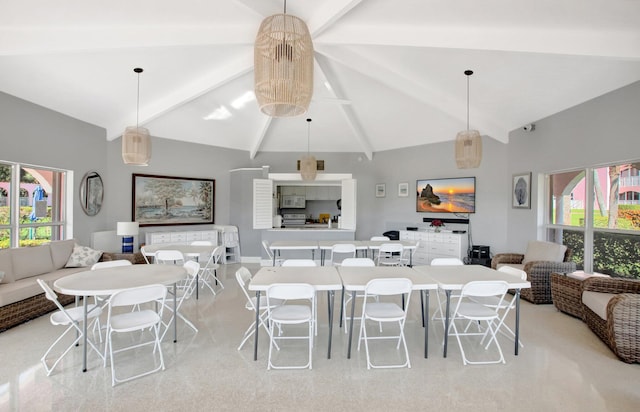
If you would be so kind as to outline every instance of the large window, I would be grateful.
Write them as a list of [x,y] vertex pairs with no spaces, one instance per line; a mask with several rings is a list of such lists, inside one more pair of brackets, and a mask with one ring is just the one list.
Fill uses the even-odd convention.
[[67,171],[6,162],[0,162],[0,248],[32,246],[40,244],[53,240],[64,239],[67,216],[65,199]]
[[549,240],[561,242],[573,250],[573,259],[580,269],[590,272],[599,272],[621,277],[640,278],[640,189],[639,163],[626,163],[553,174],[548,176],[548,234]]

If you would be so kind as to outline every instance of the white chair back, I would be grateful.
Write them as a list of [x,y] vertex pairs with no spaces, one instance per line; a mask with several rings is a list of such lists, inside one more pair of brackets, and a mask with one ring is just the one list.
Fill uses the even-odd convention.
[[154,262],[157,264],[178,264],[182,265],[185,261],[184,255],[180,251],[176,250],[160,250],[155,253],[154,258]]
[[431,266],[460,266],[465,265],[463,261],[457,258],[434,258],[431,262]]
[[129,306],[137,305],[148,302],[157,302],[164,304],[167,292],[166,286],[158,284],[156,285],[151,285],[133,288],[124,289],[113,294],[109,301],[109,305],[112,307]]
[[517,277],[521,279],[522,280],[526,280],[527,278],[527,274],[525,271],[506,265],[497,269],[498,271],[512,275]]
[[349,267],[347,266],[358,267],[371,267],[375,266],[375,262],[372,259],[368,258],[347,258],[342,261],[342,266]]
[[365,289],[365,295],[377,295],[382,296],[406,294],[411,293],[412,287],[412,283],[410,279],[404,278],[380,278],[376,279],[373,279],[366,284]]
[[373,236],[369,239],[372,241],[390,241],[390,238],[386,236]]
[[133,265],[131,264],[133,263],[128,260],[122,259],[123,260],[118,260],[108,261],[98,262],[92,265],[91,270],[114,267],[127,266]]

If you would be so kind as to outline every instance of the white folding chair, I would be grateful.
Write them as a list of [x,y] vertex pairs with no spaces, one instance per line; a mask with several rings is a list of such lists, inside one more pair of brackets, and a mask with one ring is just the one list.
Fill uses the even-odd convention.
[[403,266],[402,256],[404,252],[404,246],[400,243],[382,243],[379,248],[376,261],[378,266]]
[[[198,240],[196,241],[192,241],[189,245],[196,246],[204,246],[211,247],[211,251],[213,251],[215,245],[212,241],[204,240]],[[211,254],[211,252],[209,253],[202,253],[198,255],[196,260],[199,262],[205,262],[210,258]]]
[[154,255],[154,264],[162,264],[183,265],[185,262],[185,258],[182,252],[175,250],[158,250]]
[[340,266],[343,260],[349,258],[356,258],[356,248],[355,244],[334,244],[331,250],[330,261],[333,266]]
[[[262,244],[262,245],[267,254],[268,257],[271,264],[273,264],[274,260],[274,253],[269,247],[269,242],[263,239]],[[279,258],[276,257],[275,262],[275,266],[279,266],[282,265],[283,259]]]
[[[314,331],[313,333],[315,314],[315,290],[312,285],[306,284],[273,284],[267,290],[267,309],[269,324],[269,331],[270,341],[268,361],[268,369],[297,369],[312,368],[312,354]],[[303,365],[275,365],[272,361],[272,352],[278,341],[300,339],[308,340],[308,362]],[[308,331],[305,336],[299,335],[286,335],[286,329],[282,326],[289,325],[303,324],[308,322]],[[307,300],[311,303],[308,305],[288,303],[295,300]],[[276,326],[283,329],[284,333],[281,335],[275,333],[274,329]],[[273,299],[283,303],[279,305],[274,304]]]
[[[60,303],[55,292],[50,288],[46,282],[41,279],[37,279],[37,282],[44,291],[47,299],[55,304],[58,309],[50,315],[50,321],[53,326],[68,326],[65,330],[50,346],[41,359],[48,377],[54,369],[62,359],[85,335],[79,325],[84,319],[84,307],[76,307],[65,309]],[[54,348],[64,337],[68,332],[75,329],[76,333],[76,337],[73,341],[54,362],[50,368],[47,364],[47,357]],[[102,312],[102,308],[98,305],[90,303],[87,307],[87,320],[97,318]],[[92,349],[99,355],[101,359],[104,359],[101,353],[91,340],[87,338],[87,342]]]
[[[112,376],[112,386],[144,376],[151,374],[165,368],[161,345],[160,332],[160,326],[162,322],[162,313],[167,292],[166,285],[150,285],[141,287],[126,289],[117,292],[109,298],[107,325],[107,340],[105,352],[109,352]],[[121,379],[116,376],[115,354],[141,347],[153,344],[152,360],[157,366],[150,370],[144,371],[135,375]],[[127,333],[137,331],[147,331],[149,329],[153,334],[153,339],[114,349],[113,335],[117,333]],[[137,310],[115,314],[114,309],[123,306],[129,306],[137,308]],[[135,354],[129,361],[130,365],[141,356],[137,350]],[[156,310],[142,308],[144,303],[152,303]],[[139,337],[134,340],[139,342]],[[158,352],[158,360],[155,359]]]
[[[252,276],[249,270],[245,267],[242,267],[236,271],[236,279],[246,299],[245,309],[251,311],[255,314],[257,303],[257,299],[255,296],[251,297],[247,290],[247,285],[250,281]],[[263,294],[260,298],[260,310],[259,321],[261,325],[269,335],[270,332],[268,326],[264,323],[268,316],[267,309],[267,298]],[[241,350],[246,341],[255,333],[255,319],[252,324],[248,327],[237,350]],[[277,299],[272,298],[271,303],[274,307],[283,303]]]
[[[367,368],[388,368],[411,367],[410,362],[409,355],[404,334],[404,326],[409,305],[412,287],[412,283],[410,279],[402,278],[380,278],[369,281],[365,287],[365,292],[362,313],[363,318],[360,329],[358,345],[358,351],[360,348],[360,343],[364,340],[367,360]],[[374,364],[371,360],[368,340],[380,340],[382,339],[397,339],[396,351],[400,348],[400,344],[403,343],[405,354],[405,362],[400,364]],[[366,320],[372,320],[378,322],[398,322],[399,331],[398,335],[384,336],[367,336]],[[394,295],[407,296],[404,308],[395,303],[387,302],[373,302],[368,299],[372,296],[392,296]]]
[[[515,297],[509,299],[505,296],[501,303],[497,296],[489,296],[485,297],[480,297],[472,298],[473,301],[498,310],[502,312],[497,324],[494,330],[512,339],[515,339],[515,332],[504,322],[509,312],[515,308],[516,304]],[[498,271],[512,275],[524,281],[527,279],[527,275],[525,271],[509,266],[501,266]],[[519,339],[518,343],[520,347],[525,347]],[[488,342],[485,348],[487,349],[491,342]]]
[[[446,298],[442,297],[443,291],[439,289],[437,290],[436,295],[438,305],[436,310],[432,316],[431,320],[441,320],[445,324],[445,318],[444,314],[446,309],[445,307],[446,303]],[[436,258],[431,261],[431,266],[462,266],[464,265],[463,261],[457,258]],[[450,303],[453,298],[458,298],[460,294],[453,294],[453,292],[450,296]]]
[[216,246],[213,250],[209,258],[206,262],[200,262],[200,271],[199,273],[201,288],[207,287],[215,295],[217,294],[211,282],[215,282],[215,285],[219,285],[221,289],[224,289],[224,285],[218,277],[217,272],[224,260],[225,246]]
[[[375,263],[372,259],[368,258],[347,258],[342,261],[342,267],[374,267]],[[348,321],[350,320],[350,316],[347,316],[347,310],[348,306],[352,299],[352,295],[345,293],[343,296],[343,324],[345,325],[344,330],[345,334],[348,333]],[[364,293],[356,293],[356,298],[364,298]],[[359,320],[362,318],[354,316],[354,320],[358,319]],[[377,301],[377,296],[375,298]]]
[[[183,265],[187,273],[187,278],[176,284],[176,309],[177,317],[181,319],[197,333],[199,329],[181,313],[180,310],[185,300],[189,299],[195,289],[198,271],[200,270],[200,265],[195,261],[186,261]],[[160,339],[163,340],[175,317],[172,299],[173,295],[172,289],[168,289],[168,293],[170,297],[164,301],[165,306],[172,314],[171,318],[166,322],[163,321],[164,330],[161,335]]]
[[419,241],[416,241],[416,243],[415,248],[411,248],[405,247],[403,249],[403,254],[401,258],[401,265],[404,266],[408,266],[413,263],[413,258],[420,245]]
[[308,259],[287,259],[282,262],[282,266],[285,267],[312,267],[317,266],[316,262],[314,260]]
[[[505,363],[504,357],[500,346],[495,334],[496,330],[495,323],[500,318],[498,308],[501,304],[508,289],[508,283],[503,281],[473,281],[464,285],[461,291],[459,299],[454,310],[452,320],[449,326],[449,331],[456,337],[462,356],[464,365],[473,364]],[[490,338],[489,343],[494,342],[499,354],[498,360],[486,360],[470,361],[467,357],[460,336],[483,336],[479,343],[482,346],[487,333]],[[467,330],[459,331],[456,323],[456,319],[461,319],[481,323],[486,322],[487,331],[469,332]],[[498,305],[492,308],[476,302],[472,299],[483,298],[488,297],[496,297],[498,300]],[[487,350],[489,345],[483,349]]]
[[[92,265],[91,270],[95,270],[99,269],[115,267],[128,266],[132,265],[132,262],[128,260],[122,259],[123,260],[118,260],[98,262]],[[109,296],[104,294],[103,296],[94,296],[94,303],[101,306],[103,310],[106,307]],[[101,326],[99,316],[93,323],[94,334],[96,330],[100,333],[99,338],[101,343],[102,341]]]

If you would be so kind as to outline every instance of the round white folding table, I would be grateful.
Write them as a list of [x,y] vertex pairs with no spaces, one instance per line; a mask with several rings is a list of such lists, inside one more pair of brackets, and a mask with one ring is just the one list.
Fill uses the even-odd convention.
[[[84,336],[83,355],[83,372],[87,371],[86,362],[87,354],[86,350],[87,344],[87,298],[91,296],[109,296],[123,289],[145,286],[153,284],[173,285],[174,291],[174,315],[177,306],[176,297],[176,283],[187,277],[187,272],[182,266],[172,265],[146,265],[134,265],[114,267],[79,272],[59,279],[54,282],[53,286],[56,291],[63,294],[83,297],[84,316],[83,329]],[[174,342],[177,342],[177,325],[176,316],[174,316]]]

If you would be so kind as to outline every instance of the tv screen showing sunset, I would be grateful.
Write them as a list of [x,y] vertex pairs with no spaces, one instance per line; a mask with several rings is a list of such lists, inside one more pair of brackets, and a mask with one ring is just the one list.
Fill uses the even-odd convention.
[[466,178],[426,179],[417,181],[416,194],[416,212],[475,213],[475,177],[469,177]]

